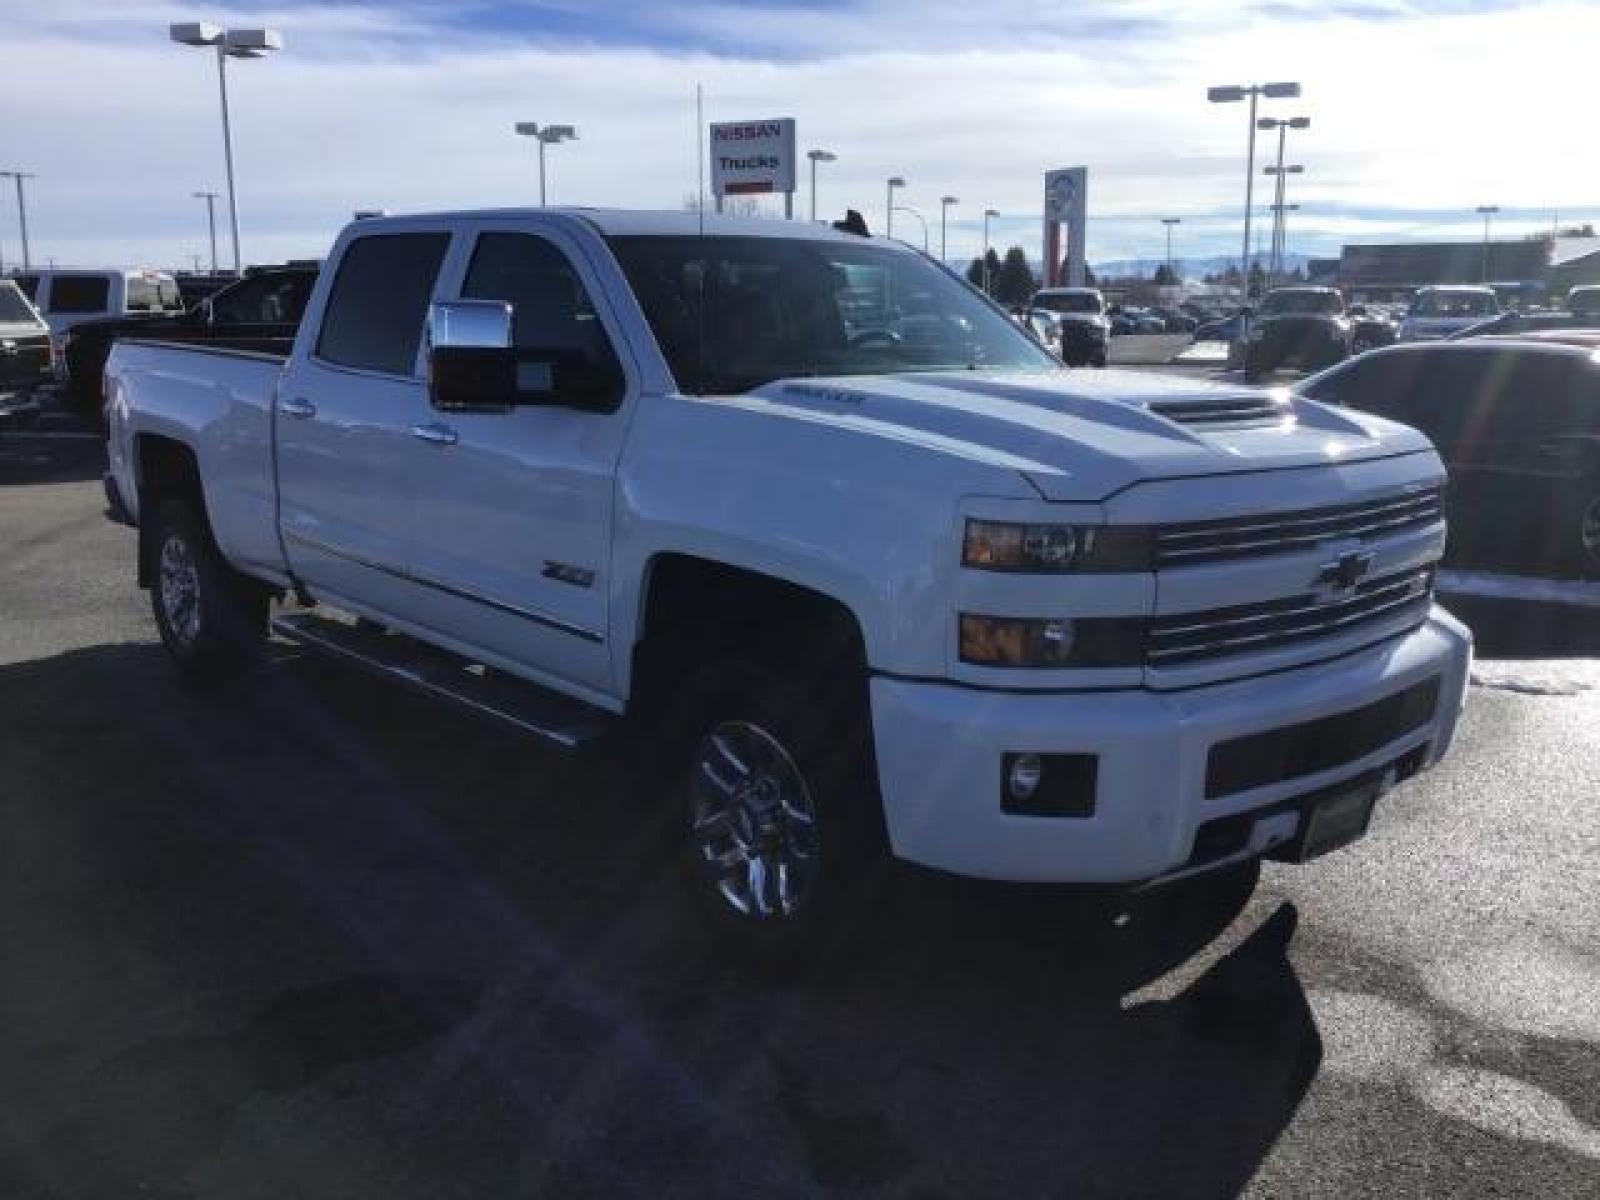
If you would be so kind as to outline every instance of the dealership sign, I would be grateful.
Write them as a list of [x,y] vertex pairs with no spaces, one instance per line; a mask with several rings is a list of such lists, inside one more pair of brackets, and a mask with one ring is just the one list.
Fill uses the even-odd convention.
[[795,143],[795,121],[791,118],[714,123],[710,125],[711,186],[714,196],[749,194],[794,193],[796,182]]

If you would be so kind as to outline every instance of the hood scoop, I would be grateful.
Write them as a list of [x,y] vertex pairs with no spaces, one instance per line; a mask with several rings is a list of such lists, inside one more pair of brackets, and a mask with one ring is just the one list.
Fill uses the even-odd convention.
[[1181,425],[1208,429],[1276,426],[1293,420],[1293,409],[1287,398],[1271,394],[1242,394],[1225,397],[1188,398],[1150,402],[1149,411]]

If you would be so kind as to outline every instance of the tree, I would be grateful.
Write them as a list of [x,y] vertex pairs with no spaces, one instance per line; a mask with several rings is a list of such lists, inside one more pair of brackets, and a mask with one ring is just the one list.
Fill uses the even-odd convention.
[[974,257],[971,262],[966,272],[966,277],[969,283],[982,290],[984,285],[984,264],[982,258]]
[[1169,286],[1176,283],[1177,279],[1174,273],[1164,262],[1156,268],[1153,277],[1153,282],[1158,285]]
[[1026,303],[1037,288],[1037,281],[1030,268],[1024,250],[1019,246],[1012,246],[1006,252],[1004,259],[991,274],[991,291],[996,300],[1006,305],[1021,305]]
[[1261,295],[1266,287],[1266,274],[1258,259],[1251,264],[1249,275],[1249,283],[1247,295],[1253,297]]

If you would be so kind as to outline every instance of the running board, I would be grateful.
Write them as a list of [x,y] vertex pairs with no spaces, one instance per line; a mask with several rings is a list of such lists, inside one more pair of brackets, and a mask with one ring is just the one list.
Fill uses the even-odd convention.
[[437,699],[454,703],[478,714],[493,717],[571,754],[609,730],[619,719],[603,710],[526,681],[509,676],[404,635],[387,632],[376,626],[333,619],[313,613],[290,612],[272,618],[271,631],[305,648],[343,661]]

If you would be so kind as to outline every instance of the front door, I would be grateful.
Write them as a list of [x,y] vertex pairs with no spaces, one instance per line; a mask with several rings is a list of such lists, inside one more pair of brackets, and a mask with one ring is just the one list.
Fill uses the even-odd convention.
[[[454,441],[433,445],[436,466],[418,473],[412,557],[414,574],[428,592],[429,620],[531,677],[604,699],[612,685],[607,637],[613,485],[625,431],[627,390],[621,387],[608,403],[582,408],[550,404],[518,404],[506,412],[436,413]],[[611,314],[596,308],[595,276],[580,250],[558,231],[531,233],[525,220],[514,227],[483,226],[464,260],[460,297],[506,301],[513,307],[513,337],[518,350],[569,355],[588,362],[616,362]]]
[[307,316],[321,321],[307,353],[297,354],[280,382],[276,405],[280,527],[292,572],[322,598],[374,614],[412,620],[418,612],[408,562],[415,471],[426,447],[413,432],[434,419],[420,370],[420,351],[427,310],[451,237],[443,231],[371,234],[348,243],[322,313]]

